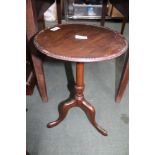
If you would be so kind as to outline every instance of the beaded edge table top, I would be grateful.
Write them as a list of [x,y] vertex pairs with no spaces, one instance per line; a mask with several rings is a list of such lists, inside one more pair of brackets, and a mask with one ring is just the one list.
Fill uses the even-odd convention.
[[34,38],[34,44],[39,51],[50,57],[62,60],[72,61],[79,62],[91,62],[107,60],[118,57],[119,56],[126,52],[128,47],[128,43],[124,36],[119,33],[108,28],[98,26],[82,24],[62,24],[40,31]]

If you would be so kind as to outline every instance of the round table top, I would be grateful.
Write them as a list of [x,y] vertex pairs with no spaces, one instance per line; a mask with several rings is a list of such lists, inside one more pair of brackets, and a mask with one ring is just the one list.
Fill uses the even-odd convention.
[[128,43],[126,39],[119,33],[108,28],[90,25],[80,24],[62,24],[51,28],[46,29],[41,31],[36,35],[34,39],[34,43],[37,49],[41,52],[45,54],[50,57],[63,60],[79,62],[90,62],[106,60],[118,57],[126,51],[128,47]]

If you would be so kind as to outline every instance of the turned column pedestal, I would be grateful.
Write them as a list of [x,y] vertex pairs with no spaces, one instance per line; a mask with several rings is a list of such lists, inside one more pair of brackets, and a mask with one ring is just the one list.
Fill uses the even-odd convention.
[[84,63],[76,63],[76,78],[75,93],[75,97],[69,101],[62,104],[60,104],[59,109],[59,118],[55,121],[51,122],[46,126],[49,128],[51,128],[57,125],[62,121],[63,121],[67,114],[70,108],[74,107],[78,107],[82,109],[84,111],[92,125],[99,131],[102,135],[107,136],[107,131],[99,126],[96,122],[95,117],[95,108],[85,100],[83,92],[84,90]]
[[99,126],[96,122],[95,117],[95,108],[85,99],[83,94],[84,88],[84,62],[93,62],[107,60],[117,57],[126,52],[127,48],[127,42],[125,38],[119,33],[108,28],[89,25],[79,24],[62,24],[55,27],[49,28],[39,32],[34,39],[34,43],[37,49],[41,52],[50,57],[58,59],[67,61],[76,62],[76,73],[75,94],[70,100],[60,104],[58,110],[59,108],[59,115],[58,119],[52,122],[48,123],[47,128],[51,128],[57,125],[64,120],[70,108],[74,107],[78,107],[82,109],[86,114],[88,118],[91,123],[102,135],[107,136],[107,131]]

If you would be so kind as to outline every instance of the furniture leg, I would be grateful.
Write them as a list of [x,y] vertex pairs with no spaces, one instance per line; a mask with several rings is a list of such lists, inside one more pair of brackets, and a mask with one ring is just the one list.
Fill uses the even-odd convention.
[[57,125],[62,121],[64,120],[70,108],[74,107],[78,107],[82,109],[86,114],[88,118],[91,123],[102,135],[106,136],[108,135],[106,130],[102,128],[96,123],[95,118],[95,108],[84,99],[83,90],[84,92],[84,63],[77,63],[76,66],[76,80],[75,91],[75,95],[73,99],[72,99],[68,102],[63,103],[59,105],[59,118],[55,121],[48,123],[47,127],[50,128],[51,128]]
[[49,128],[51,128],[58,125],[58,124],[64,120],[67,115],[68,112],[70,108],[74,107],[76,105],[76,101],[73,99],[71,100],[68,102],[67,102],[60,104],[58,110],[59,108],[59,118],[55,121],[48,123],[47,126]]
[[110,17],[112,17],[113,9],[113,4],[111,4]]
[[59,24],[61,24],[61,15],[62,17],[61,12],[61,8],[62,0],[56,0],[57,14],[58,25]]
[[106,130],[101,128],[96,122],[95,119],[95,108],[84,99],[83,90],[84,92],[84,63],[77,63],[76,66],[76,79],[75,94],[75,98],[77,102],[77,106],[81,108],[86,114],[88,118],[91,123],[102,135],[106,136],[108,135]]
[[107,5],[108,1],[106,0],[104,0],[102,5],[102,9],[101,22],[101,26],[104,26],[105,22],[105,17],[107,13]]
[[122,73],[121,78],[117,92],[115,100],[118,104],[120,102],[123,95],[126,87],[128,83],[129,77],[129,56],[127,55],[124,65]]
[[108,134],[106,130],[102,128],[96,123],[95,116],[95,109],[92,105],[87,102],[89,101],[83,100],[81,106],[80,104],[81,109],[85,112],[88,118],[91,123],[102,135],[107,136]]
[[123,34],[125,28],[126,22],[126,18],[124,16],[123,19],[121,30],[121,34]]
[[38,85],[39,92],[43,102],[48,102],[48,98],[46,88],[45,78],[44,76],[43,63],[41,59],[41,58],[33,53],[31,53],[31,55],[33,63],[35,73]]
[[[33,64],[36,77],[38,85],[38,87],[41,97],[43,101],[43,102],[47,102],[48,100],[48,98],[46,90],[45,80],[43,68],[43,64],[42,60],[37,54],[37,52],[35,48],[31,48],[31,55]],[[26,34],[29,41],[29,44],[31,44],[31,39],[34,35],[37,31],[38,33],[38,28],[36,14],[35,12],[34,1],[30,0],[26,0]]]

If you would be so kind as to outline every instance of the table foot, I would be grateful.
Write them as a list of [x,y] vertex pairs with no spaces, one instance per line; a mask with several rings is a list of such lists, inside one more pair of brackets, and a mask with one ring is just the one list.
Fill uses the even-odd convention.
[[95,116],[95,108],[85,100],[77,100],[73,99],[69,101],[61,104],[59,106],[59,118],[56,120],[52,122],[48,123],[47,127],[50,128],[51,128],[58,125],[58,124],[64,120],[67,115],[67,114],[70,108],[71,109],[72,107],[76,107],[76,106],[81,108],[85,113],[91,123],[102,135],[107,136],[108,134],[106,130],[102,128],[96,123]]
[[47,127],[50,128],[51,128],[58,125],[58,124],[64,120],[68,112],[68,110],[76,105],[76,101],[73,99],[67,102],[65,102],[60,104],[58,109],[59,111],[59,118],[56,120],[47,124]]
[[87,102],[89,101],[83,100],[81,105],[80,106],[83,111],[84,111],[92,125],[103,135],[106,136],[108,135],[107,131],[99,126],[96,122],[95,117],[95,108],[89,103]]

